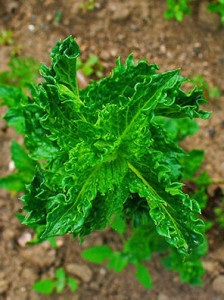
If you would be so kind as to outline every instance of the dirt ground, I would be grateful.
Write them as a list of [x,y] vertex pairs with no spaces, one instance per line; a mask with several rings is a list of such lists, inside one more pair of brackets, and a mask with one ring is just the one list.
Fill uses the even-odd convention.
[[[181,24],[174,20],[164,20],[165,0],[131,0],[127,1],[117,0],[112,1],[104,0],[95,1],[94,11],[80,9],[81,0],[43,0],[6,1],[0,0],[0,30],[13,30],[14,46],[0,45],[0,70],[4,70],[7,66],[12,48],[16,46],[21,49],[21,55],[33,58],[48,65],[50,61],[49,54],[58,39],[62,39],[71,34],[76,38],[82,51],[83,60],[94,54],[98,56],[104,68],[104,75],[108,74],[115,63],[115,59],[119,56],[124,60],[132,51],[136,60],[145,58],[151,63],[157,63],[162,71],[181,68],[183,75],[189,77],[202,74],[211,87],[216,85],[222,93],[219,99],[211,99],[207,109],[213,112],[212,117],[207,121],[198,121],[201,129],[197,135],[186,140],[184,144],[186,149],[197,148],[207,151],[203,167],[212,178],[214,183],[209,187],[209,206],[211,210],[222,197],[221,190],[224,179],[224,90],[223,86],[224,72],[224,30],[217,15],[206,13],[206,1],[193,1],[192,14],[185,17]],[[112,231],[98,232],[87,238],[81,246],[69,236],[58,239],[58,248],[54,249],[47,242],[40,245],[24,246],[23,242],[26,236],[32,233],[16,219],[15,213],[19,211],[21,206],[18,196],[4,191],[0,191],[0,300],[48,300],[52,299],[83,300],[170,300],[224,300],[224,230],[216,226],[208,232],[209,252],[203,261],[206,270],[203,286],[194,287],[181,283],[177,274],[169,272],[162,267],[157,255],[148,265],[153,281],[153,290],[147,290],[138,283],[134,276],[134,269],[131,265],[120,274],[109,271],[104,267],[88,263],[80,258],[80,252],[88,246],[101,244],[106,242],[118,249],[122,242]],[[77,292],[72,293],[66,288],[63,293],[46,296],[40,295],[32,291],[32,283],[41,278],[52,278],[57,267],[63,267],[68,274],[77,278],[79,285]],[[17,138],[12,128],[7,128],[4,122],[0,120],[0,175],[9,173],[10,158],[9,149],[11,138]],[[59,11],[63,14],[59,23],[54,20]]]

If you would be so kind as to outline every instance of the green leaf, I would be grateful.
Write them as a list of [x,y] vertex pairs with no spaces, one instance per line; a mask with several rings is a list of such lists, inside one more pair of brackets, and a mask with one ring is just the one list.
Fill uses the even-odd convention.
[[16,131],[20,134],[23,134],[25,131],[25,121],[23,113],[24,112],[20,109],[14,109],[12,108],[8,110],[4,117],[4,118],[8,124],[10,126],[14,127]]
[[48,240],[51,246],[52,247],[56,249],[57,248],[58,248],[57,242],[55,238],[51,237],[53,238],[49,238]]
[[12,159],[15,164],[16,169],[17,168],[18,172],[12,174],[5,177],[0,178],[0,188],[1,188],[18,192],[23,190],[25,189],[25,185],[31,181],[33,177],[35,170],[35,165],[33,160],[29,158],[29,157],[25,149],[15,141],[12,141],[11,150]]
[[55,273],[56,278],[60,280],[65,280],[66,279],[65,270],[64,272],[63,268],[58,268]]
[[33,160],[29,158],[28,154],[24,148],[21,145],[14,141],[12,141],[11,148],[12,160],[14,161],[15,165],[16,168],[20,171],[28,172],[33,173],[34,169],[34,162]]
[[182,178],[185,179],[192,179],[192,178],[198,170],[202,163],[204,156],[204,151],[196,149],[192,149],[194,150],[189,151],[186,156],[182,159],[182,167],[183,165]]
[[164,14],[165,18],[169,19],[174,18],[178,21],[182,21],[183,19],[184,14],[189,14],[191,11],[189,7],[188,8],[189,3],[188,5],[189,0],[178,0],[180,1],[174,0],[168,0],[166,1],[167,5],[167,9]]
[[75,279],[74,279],[70,277],[67,278],[67,283],[71,291],[74,292],[78,289],[78,285]]
[[176,249],[170,249],[172,250],[169,256],[166,257],[162,259],[162,262],[167,269],[170,270],[178,271],[180,275],[181,282],[188,283],[194,285],[201,285],[202,283],[202,277],[205,272],[201,261],[200,258],[206,254],[208,247],[207,243],[204,240],[204,242],[200,244],[198,248],[193,250],[193,251],[190,255],[186,257],[180,256]]
[[[154,247],[153,246],[153,242],[156,242],[156,235],[155,226],[152,225],[154,224],[146,224],[148,225],[139,226],[135,229],[134,230],[133,235],[128,239],[124,245],[124,253],[127,253],[131,262],[135,263],[143,260],[150,259]],[[157,241],[159,241],[159,238],[157,238]]]
[[4,100],[2,101],[4,102],[0,105],[6,105],[10,108],[18,108],[21,98],[24,98],[24,95],[20,87],[3,85],[1,83],[0,88],[0,99]]
[[124,219],[120,216],[118,215],[117,215],[113,216],[113,217],[110,224],[111,228],[112,228],[119,233],[124,233],[126,228],[126,223]]
[[32,288],[33,288],[33,290],[39,293],[44,294],[48,294],[48,295],[53,293],[55,286],[55,282],[49,279],[45,279],[38,281],[34,284]]
[[21,177],[19,173],[15,173],[10,175],[9,175],[5,177],[1,177],[0,180],[0,188],[5,189],[11,191],[19,192],[24,190],[24,182]]
[[82,252],[82,257],[89,261],[96,263],[101,263],[105,260],[111,257],[111,256],[113,252],[109,246],[103,245],[98,245],[100,246],[95,246],[87,249],[83,251]]
[[11,81],[10,83],[17,85],[21,88],[25,87],[35,81],[38,75],[38,71],[39,65],[33,58],[19,57],[13,56],[8,64],[11,70],[9,72],[9,77]]
[[136,265],[137,269],[135,276],[136,276],[136,277],[139,281],[145,288],[150,289],[152,287],[152,283],[151,278],[149,274],[148,270],[145,266],[141,264],[138,264]]
[[122,253],[113,252],[107,265],[108,268],[111,269],[112,269],[117,273],[121,272],[126,266],[128,264],[128,260],[127,256]]
[[9,126],[13,126],[19,134],[23,134],[25,131],[25,123],[23,102],[26,102],[27,96],[27,87],[31,88],[31,83],[34,82],[37,76],[37,63],[31,58],[22,58],[12,57],[8,65],[11,70],[0,73],[0,105],[8,105],[8,110],[4,118],[7,122]]
[[172,140],[179,142],[185,139],[187,136],[195,134],[199,129],[199,127],[196,122],[195,120],[184,118],[177,119],[173,119],[165,118],[160,116],[153,119],[159,126],[163,125],[164,131],[165,129],[167,133]]
[[[76,73],[76,62],[77,58],[80,54],[80,52],[79,48],[77,44],[71,36],[70,36],[63,41],[59,41],[55,47],[53,49],[51,53],[52,63],[52,70],[51,75],[53,71],[57,81],[61,84],[68,88],[76,94],[78,94],[78,89]],[[64,72],[64,70],[68,70],[71,72]]]
[[56,281],[55,280],[56,284],[56,289],[57,293],[58,293],[62,292],[66,285],[66,276],[65,272],[62,268],[58,268],[55,273]]
[[200,209],[196,201],[192,199],[181,191],[178,184],[176,188],[174,182],[173,185],[172,190],[166,188],[165,193],[157,193],[155,187],[147,181],[139,171],[133,165],[129,164],[129,167],[135,175],[135,185],[130,186],[133,193],[139,193],[140,196],[146,198],[151,209],[149,214],[155,223],[158,234],[166,238],[167,242],[176,247],[178,251],[186,254],[188,252],[199,245],[204,240],[202,232],[204,226],[203,221],[199,219],[195,220],[195,212],[200,212]]

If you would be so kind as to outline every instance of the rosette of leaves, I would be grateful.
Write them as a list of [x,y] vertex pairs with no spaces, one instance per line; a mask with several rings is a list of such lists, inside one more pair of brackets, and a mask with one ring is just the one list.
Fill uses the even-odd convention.
[[51,53],[52,62],[51,67],[41,66],[41,74],[45,81],[33,88],[32,95],[24,105],[25,131],[25,143],[32,159],[36,161],[36,173],[25,194],[22,198],[26,214],[20,217],[24,224],[37,229],[37,234],[40,241],[51,237],[69,234],[82,238],[96,230],[104,229],[110,223],[113,216],[121,216],[123,220],[130,221],[136,227],[153,222],[158,235],[182,253],[187,254],[203,242],[204,223],[198,216],[200,208],[197,202],[182,191],[181,177],[182,173],[180,161],[186,154],[171,137],[164,126],[164,122],[159,122],[161,117],[168,119],[185,118],[208,118],[210,114],[200,109],[200,105],[206,102],[201,91],[196,88],[186,94],[180,87],[187,80],[180,75],[180,70],[174,70],[162,73],[157,72],[158,66],[143,60],[135,64],[131,54],[124,64],[118,59],[115,67],[109,76],[97,82],[93,82],[83,89],[78,88],[76,72],[76,64],[80,51],[76,42],[71,36],[63,41],[59,41]]

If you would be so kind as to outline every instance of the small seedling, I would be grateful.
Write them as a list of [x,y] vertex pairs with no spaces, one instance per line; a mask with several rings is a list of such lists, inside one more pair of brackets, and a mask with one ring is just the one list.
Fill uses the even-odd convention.
[[189,4],[190,0],[167,0],[167,9],[164,15],[166,17],[164,18],[170,19],[174,18],[175,19],[178,21],[182,21],[185,14],[190,14],[191,10],[190,11]]
[[98,56],[96,55],[91,55],[85,62],[81,62],[83,61],[79,58],[77,61],[77,69],[80,69],[85,76],[96,75],[96,77],[101,78],[103,75],[103,67],[100,61]]
[[13,35],[11,30],[2,30],[0,33],[0,45],[12,45],[14,41],[13,40]]
[[62,18],[62,12],[63,11],[59,10],[56,12],[55,21],[56,23],[60,23]]
[[199,74],[191,78],[193,84],[199,86],[197,87],[202,87],[205,97],[206,97],[212,100],[212,99],[216,99],[220,98],[221,94],[221,93],[218,87],[214,86],[210,86],[210,85],[206,80],[203,75]]
[[58,293],[60,293],[66,288],[64,287],[68,286],[72,292],[76,291],[78,287],[78,285],[75,279],[71,277],[67,277],[65,272],[62,268],[58,268],[55,273],[55,279],[43,279],[36,282],[33,286],[33,290],[39,293],[44,294],[51,294],[55,292]]
[[[191,14],[190,3],[194,1],[192,0],[166,0],[167,9],[164,14],[165,18],[170,19],[175,19],[178,21],[182,21],[185,14],[186,15]],[[224,0],[211,0],[208,5],[207,7],[209,12],[216,13],[218,13],[220,16],[222,24],[224,25]]]
[[88,11],[91,11],[95,9],[95,0],[83,0],[81,4],[80,3],[80,7],[84,14],[85,13]]

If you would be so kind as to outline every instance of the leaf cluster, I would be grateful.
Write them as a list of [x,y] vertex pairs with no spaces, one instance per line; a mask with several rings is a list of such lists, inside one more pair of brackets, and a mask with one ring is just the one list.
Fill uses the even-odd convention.
[[207,118],[210,114],[199,109],[200,105],[205,102],[201,91],[194,89],[187,94],[180,87],[186,81],[180,74],[179,70],[157,73],[158,67],[141,60],[136,66],[131,55],[123,65],[118,58],[116,66],[111,75],[97,82],[93,82],[86,88],[79,91],[76,76],[76,61],[79,54],[79,48],[74,39],[70,37],[56,45],[51,54],[52,64],[50,68],[42,65],[41,74],[46,80],[33,90],[33,95],[25,105],[26,135],[25,142],[33,158],[37,163],[35,176],[22,200],[27,213],[24,217],[23,223],[31,226],[39,226],[39,240],[71,232],[75,237],[83,237],[95,230],[105,228],[110,221],[112,215],[120,214],[127,218],[132,217],[132,205],[137,207],[142,198],[148,203],[140,214],[140,220],[144,213],[153,220],[158,234],[162,236],[181,252],[187,253],[199,245],[203,240],[201,229],[204,223],[196,217],[200,211],[198,203],[182,191],[180,158],[184,156],[184,152],[169,136],[164,128],[159,123],[157,117],[172,118],[193,118],[198,117]]
[[76,291],[78,287],[76,280],[73,278],[68,276],[67,277],[65,272],[62,268],[58,268],[55,273],[55,279],[48,279],[48,278],[40,280],[36,282],[35,283],[32,288],[35,291],[42,294],[52,294],[55,290],[57,293],[61,293],[64,289],[68,285],[72,292]]
[[178,21],[182,21],[185,14],[190,14],[191,10],[189,7],[189,4],[190,0],[168,0],[166,1],[167,7],[167,9],[164,14],[165,18],[170,19],[174,18],[175,19]]
[[211,86],[205,79],[203,75],[199,74],[193,77],[192,76],[192,81],[194,85],[202,86],[204,94],[207,99],[216,99],[220,98],[221,93],[219,88],[216,86]]
[[[191,13],[190,2],[192,1],[188,0],[166,0],[167,9],[166,10],[164,14],[164,17],[168,19],[175,19],[178,21],[182,21],[185,14],[186,15],[187,15]],[[220,16],[221,22],[223,26],[224,24],[224,1],[222,0],[210,0],[208,4],[207,8],[209,12],[214,13],[218,13]]]
[[133,233],[129,238],[125,239],[123,235],[124,232],[126,236],[125,229],[122,233],[123,248],[119,251],[115,251],[110,247],[106,245],[99,245],[88,248],[82,252],[82,257],[91,262],[101,264],[107,262],[106,267],[120,273],[128,264],[134,265],[136,269],[135,276],[140,283],[146,288],[152,288],[152,280],[146,263],[153,258],[153,254],[155,253],[159,254],[159,258],[163,266],[169,270],[174,271],[179,273],[181,282],[182,282],[194,285],[198,285],[202,284],[201,278],[205,271],[200,258],[205,255],[207,251],[207,242],[205,241],[187,257],[183,257],[174,247],[166,243],[163,238],[158,236],[155,225],[149,219],[147,224],[139,226],[133,229]]
[[[25,58],[11,57],[9,64],[9,70],[0,73],[0,106],[6,106],[8,109],[3,119],[7,122],[7,126],[13,126],[17,133],[21,134],[25,134],[25,123],[23,103],[25,102],[27,98],[29,85],[36,80],[38,65],[32,58]],[[24,190],[26,184],[30,183],[34,174],[35,164],[32,159],[28,156],[27,149],[16,142],[14,140],[11,145],[11,154],[16,170],[17,171],[8,176],[0,178],[0,188],[2,188],[18,192]]]

